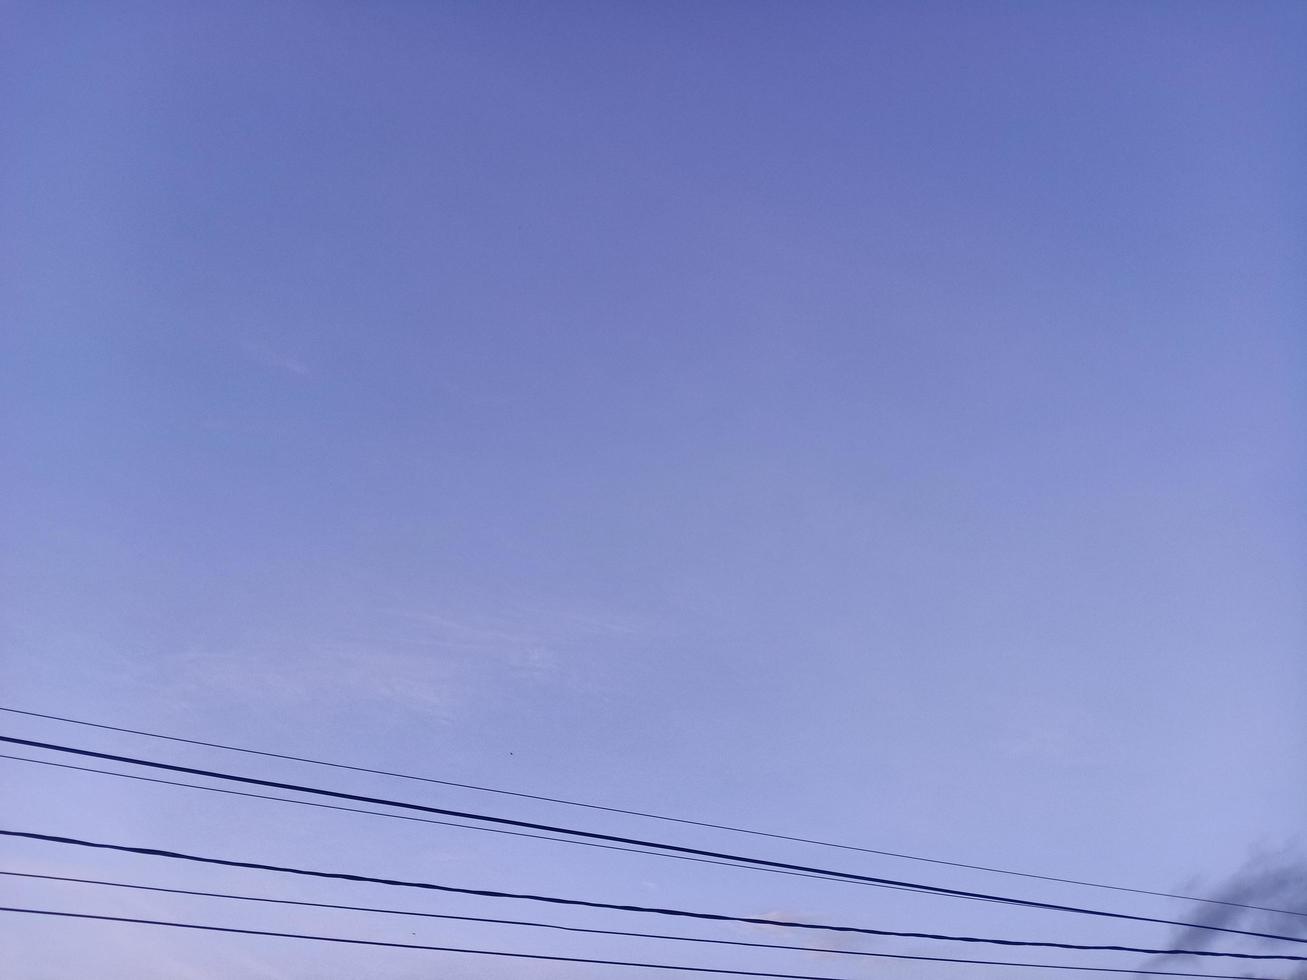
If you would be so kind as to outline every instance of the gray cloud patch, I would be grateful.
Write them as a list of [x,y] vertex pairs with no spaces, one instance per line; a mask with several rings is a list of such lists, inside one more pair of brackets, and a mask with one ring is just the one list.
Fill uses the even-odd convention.
[[[1172,945],[1200,949],[1235,948],[1235,936],[1209,931],[1212,927],[1278,934],[1307,940],[1307,858],[1287,852],[1256,858],[1209,896],[1209,900],[1226,904],[1196,904],[1185,918],[1195,925],[1176,931]],[[1243,948],[1262,953],[1286,952],[1301,956],[1303,949],[1272,940],[1248,939]],[[1288,980],[1307,980],[1307,966],[1298,966],[1287,974],[1278,969],[1269,971]],[[1246,976],[1267,976],[1269,970],[1261,970]],[[1163,961],[1178,957],[1162,957]]]

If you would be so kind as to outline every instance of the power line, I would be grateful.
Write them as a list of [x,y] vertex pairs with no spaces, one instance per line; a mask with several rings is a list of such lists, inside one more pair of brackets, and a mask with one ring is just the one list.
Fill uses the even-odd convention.
[[864,929],[857,927],[751,918],[676,909],[614,904],[587,900],[469,888],[432,883],[379,878],[339,872],[330,872],[210,857],[158,849],[106,843],[30,832],[0,830],[0,836],[7,836],[200,863],[243,868],[319,878],[354,881],[492,898],[516,899],[561,905],[719,921],[725,921],[839,932],[862,933]]
[[906,887],[954,898],[994,901],[1019,906],[1126,921],[1132,921],[1299,942],[1296,938],[1244,931],[1228,927],[1030,900],[877,877],[690,847],[470,812],[374,797],[177,765],[8,736],[0,736],[2,742],[199,776],[353,801],[481,821],[500,825],[572,835],[593,840],[651,848],[677,853],[831,876],[878,885]]
[[770,832],[637,810],[571,800],[394,771],[347,764],[111,725],[57,715],[0,706],[0,712],[44,719],[63,723],[252,755],[512,797],[550,803],[797,843],[807,844],[961,869],[1185,901],[1307,917],[1307,912],[1286,910],[1202,897],[1067,878],[939,859],[899,852]]
[[[315,902],[173,888],[54,875],[0,870],[0,875],[180,895],[249,902],[481,923],[520,926],[581,933],[649,939],[859,956],[876,955],[867,951],[802,946],[581,927],[531,921]],[[885,930],[863,929],[866,933],[882,937],[922,939],[940,941],[1102,952],[1125,952],[1161,956],[1178,956],[1182,955],[1253,960],[1276,960],[1307,962],[1307,957],[1282,954],[1263,954],[1178,948],[1171,949],[1008,940]]]
[[[312,934],[257,930],[141,918],[100,915],[18,907],[0,907],[0,912],[6,912],[100,921],[138,924],[233,934],[296,939],[364,946],[460,953],[525,959],[724,975],[758,977],[773,980],[852,980],[840,977],[730,969],[503,951],[360,939]],[[1270,978],[1186,972],[1081,966],[938,957],[905,954],[869,953],[869,956],[891,959],[974,965],[983,965],[1142,975],[1202,978],[1209,980],[1274,980]]]
[[[580,899],[464,887],[425,882],[383,878],[340,872],[332,872],[211,857],[159,849],[107,843],[22,831],[0,830],[0,836],[4,836],[228,867],[233,867],[333,880],[341,880],[492,898],[516,899],[557,905],[631,912],[700,920],[880,936],[890,935],[901,936],[907,935],[862,927],[769,918],[757,918],[671,908],[627,905]],[[1307,941],[1290,936],[1230,930],[1242,935],[1300,943]]]
[[[839,877],[763,867],[720,860],[644,850],[637,848],[515,831],[494,827],[485,827],[429,818],[274,796],[119,772],[0,753],[0,758],[44,766],[214,793],[383,818],[450,827],[483,833],[495,834],[624,852],[645,856],[713,865],[743,870],[858,884]],[[928,894],[921,889],[884,885],[876,887]]]

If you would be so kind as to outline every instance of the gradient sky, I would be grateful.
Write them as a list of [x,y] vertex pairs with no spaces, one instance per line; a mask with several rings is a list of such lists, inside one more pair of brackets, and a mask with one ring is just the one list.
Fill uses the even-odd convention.
[[[0,4],[0,450],[0,691],[20,708],[951,859],[1165,890],[1213,887],[1251,856],[1298,843],[1307,815],[1307,587],[1303,421],[1307,416],[1307,6],[1291,3],[40,3]],[[1094,941],[1163,941],[1150,929],[221,797],[0,760],[4,826],[312,867],[738,913],[803,915],[875,926]],[[521,978],[676,976],[7,918],[0,925],[7,966],[22,978]],[[1012,977],[1011,971],[690,948],[121,894],[85,886],[0,880],[9,903],[504,948],[877,978]],[[4,733],[902,877],[1169,916],[1185,906],[724,835],[206,752],[6,716]],[[661,921],[274,878],[0,841],[3,868],[659,931]],[[775,940],[761,929],[685,928],[687,933]],[[884,941],[867,948],[948,954],[958,949]]]

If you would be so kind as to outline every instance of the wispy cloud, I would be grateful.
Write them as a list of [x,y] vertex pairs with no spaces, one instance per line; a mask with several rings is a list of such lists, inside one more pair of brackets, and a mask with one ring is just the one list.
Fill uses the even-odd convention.
[[303,377],[312,376],[315,372],[309,365],[298,357],[269,345],[265,342],[246,339],[241,345],[242,352],[253,362],[265,368]]
[[605,639],[632,636],[639,632],[638,624],[613,615],[602,616],[534,607],[510,606],[492,613],[453,612],[442,610],[389,610],[391,614],[407,625],[404,634],[411,643],[496,662],[518,673],[539,678],[564,671],[570,655],[588,649]]
[[586,693],[594,682],[584,663],[605,638],[632,635],[636,626],[610,618],[514,609],[486,614],[458,609],[421,610],[377,608],[346,629],[307,629],[285,635],[267,634],[226,649],[203,644],[156,664],[147,683],[178,703],[197,704],[219,701],[260,703],[268,709],[383,707],[421,714],[431,721],[453,723],[513,690],[533,696],[540,687]]
[[463,680],[441,659],[372,648],[313,645],[290,654],[284,649],[189,653],[173,660],[164,684],[175,698],[200,702],[218,699],[265,701],[270,707],[315,706],[345,706],[369,702],[418,710],[441,721],[452,719],[462,701]]

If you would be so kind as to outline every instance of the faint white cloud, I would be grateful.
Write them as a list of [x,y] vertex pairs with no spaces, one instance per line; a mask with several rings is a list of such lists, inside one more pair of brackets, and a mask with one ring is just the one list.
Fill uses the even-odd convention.
[[411,653],[354,647],[325,648],[318,646],[289,653],[283,648],[273,651],[207,653],[189,653],[172,662],[165,685],[176,698],[208,702],[218,699],[264,701],[275,707],[341,705],[371,702],[405,707],[442,720],[451,719],[465,699],[461,694],[467,683],[443,660]]
[[297,357],[275,348],[261,341],[245,340],[241,345],[242,352],[251,360],[263,367],[303,377],[312,376],[315,372],[307,363]]
[[997,748],[1008,756],[1031,763],[1078,767],[1082,768],[1105,764],[1105,754],[1111,752],[1114,764],[1120,752],[1103,739],[1101,719],[1096,718],[1087,711],[1071,709],[1064,705],[1054,707],[1036,702],[1025,702],[1021,710],[1004,719],[997,735]]
[[421,714],[437,722],[452,723],[513,692],[534,698],[542,687],[587,693],[596,682],[585,664],[607,637],[628,636],[635,628],[608,618],[514,610],[492,614],[381,609],[344,633],[335,630],[329,635],[266,635],[237,649],[198,648],[169,658],[152,673],[150,684],[180,703],[260,702],[270,710],[368,706],[383,706]]
[[405,634],[411,643],[441,649],[464,656],[493,660],[524,676],[540,679],[562,672],[570,655],[578,653],[607,638],[628,637],[638,633],[637,624],[612,616],[601,616],[533,607],[509,606],[492,614],[418,610],[389,610],[410,626]]

